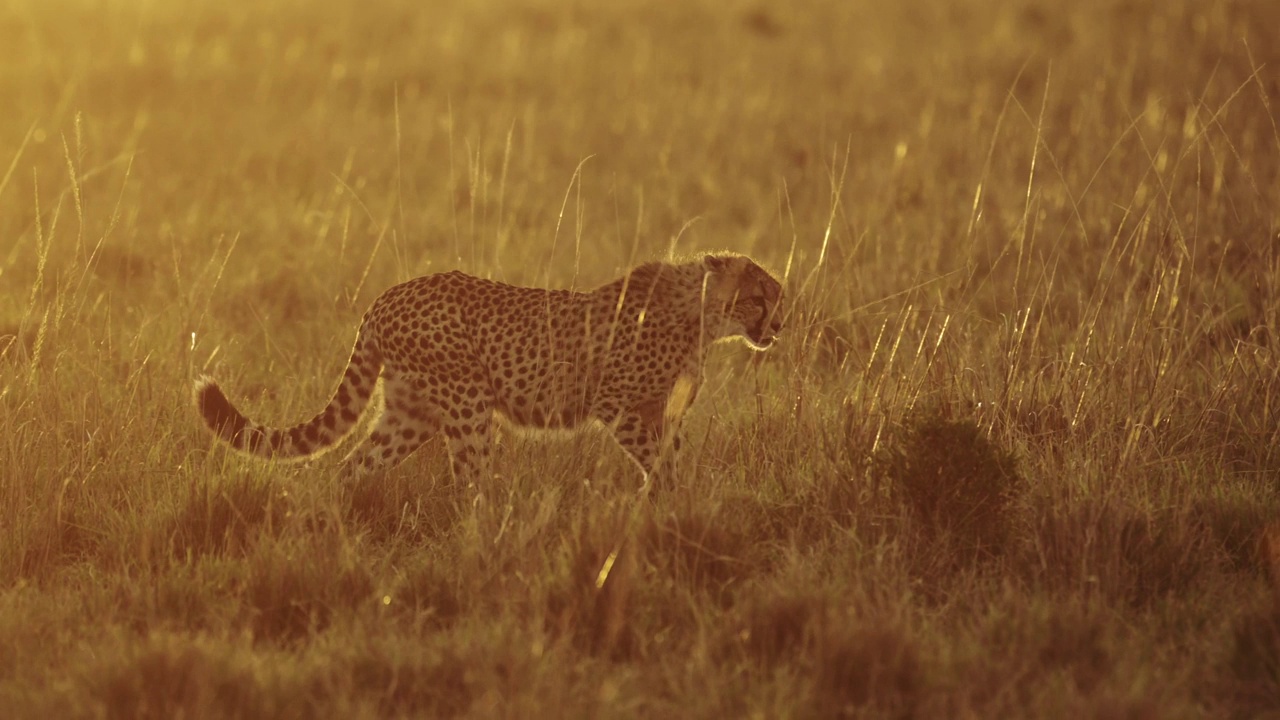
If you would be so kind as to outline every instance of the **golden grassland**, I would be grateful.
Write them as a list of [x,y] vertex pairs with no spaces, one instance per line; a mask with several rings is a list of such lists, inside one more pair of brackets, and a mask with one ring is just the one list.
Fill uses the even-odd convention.
[[[1280,5],[1245,1],[822,2],[477,0],[473,2],[16,0],[0,23],[0,583],[0,704],[7,717],[1255,717],[1280,709],[1280,422]],[[310,467],[260,464],[215,447],[190,406],[191,379],[211,371],[252,416],[292,422],[321,408],[341,371],[361,311],[383,288],[417,275],[455,268],[515,283],[588,288],[643,260],[706,249],[744,251],[788,277],[789,325],[775,351],[717,348],[692,414],[679,488],[642,501],[636,470],[602,435],[502,438],[494,481],[478,497],[447,484],[442,448],[430,446],[385,477],[343,488],[328,459]]]

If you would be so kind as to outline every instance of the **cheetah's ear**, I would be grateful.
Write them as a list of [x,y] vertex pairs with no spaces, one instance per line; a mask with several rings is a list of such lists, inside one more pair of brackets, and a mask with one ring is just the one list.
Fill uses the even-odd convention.
[[729,266],[730,261],[729,257],[708,254],[703,257],[703,265],[708,271],[715,272],[725,271]]

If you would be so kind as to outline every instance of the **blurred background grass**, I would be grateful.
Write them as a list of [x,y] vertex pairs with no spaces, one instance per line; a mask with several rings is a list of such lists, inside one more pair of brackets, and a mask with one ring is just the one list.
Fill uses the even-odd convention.
[[[13,1],[0,14],[0,285],[0,637],[0,696],[17,715],[362,716],[409,714],[649,716],[1253,716],[1280,699],[1280,622],[1269,573],[1275,569],[1280,238],[1280,5],[1258,2],[802,2],[798,3],[488,0],[467,3]],[[784,344],[763,358],[718,350],[691,422],[686,486],[648,506],[636,505],[630,466],[595,434],[568,440],[506,437],[486,506],[438,486],[444,463],[432,447],[384,480],[340,491],[324,471],[267,467],[211,450],[187,402],[190,378],[214,370],[254,416],[276,422],[314,412],[338,375],[360,313],[389,284],[454,267],[511,282],[588,288],[641,260],[704,249],[735,249],[787,274],[792,308]]]

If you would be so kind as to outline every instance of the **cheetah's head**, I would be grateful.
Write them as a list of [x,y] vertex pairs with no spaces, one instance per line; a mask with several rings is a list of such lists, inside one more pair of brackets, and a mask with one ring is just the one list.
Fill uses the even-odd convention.
[[782,327],[782,288],[780,283],[766,271],[747,257],[735,255],[705,255],[702,263],[707,272],[705,283],[705,302],[707,327],[712,341],[741,338],[754,350],[765,350],[771,347]]

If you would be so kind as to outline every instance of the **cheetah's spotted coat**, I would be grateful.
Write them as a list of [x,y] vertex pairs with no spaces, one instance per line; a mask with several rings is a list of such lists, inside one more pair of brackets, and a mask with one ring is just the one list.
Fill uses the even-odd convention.
[[621,278],[590,292],[517,287],[453,272],[420,277],[385,291],[365,314],[346,370],[327,408],[306,422],[283,429],[252,422],[233,407],[214,381],[205,377],[196,383],[197,404],[205,422],[217,436],[239,450],[271,459],[312,456],[336,444],[355,427],[369,405],[377,380],[383,380],[384,408],[372,432],[344,461],[346,472],[360,474],[398,463],[437,433],[444,432],[454,477],[471,484],[490,474],[490,436],[495,412],[517,425],[542,428],[573,428],[593,419],[602,422],[647,475],[680,444],[676,432],[680,415],[696,393],[707,345],[738,337],[757,350],[768,348],[781,328],[781,285],[751,259],[735,255],[709,255],[685,264],[651,263],[639,266]]

